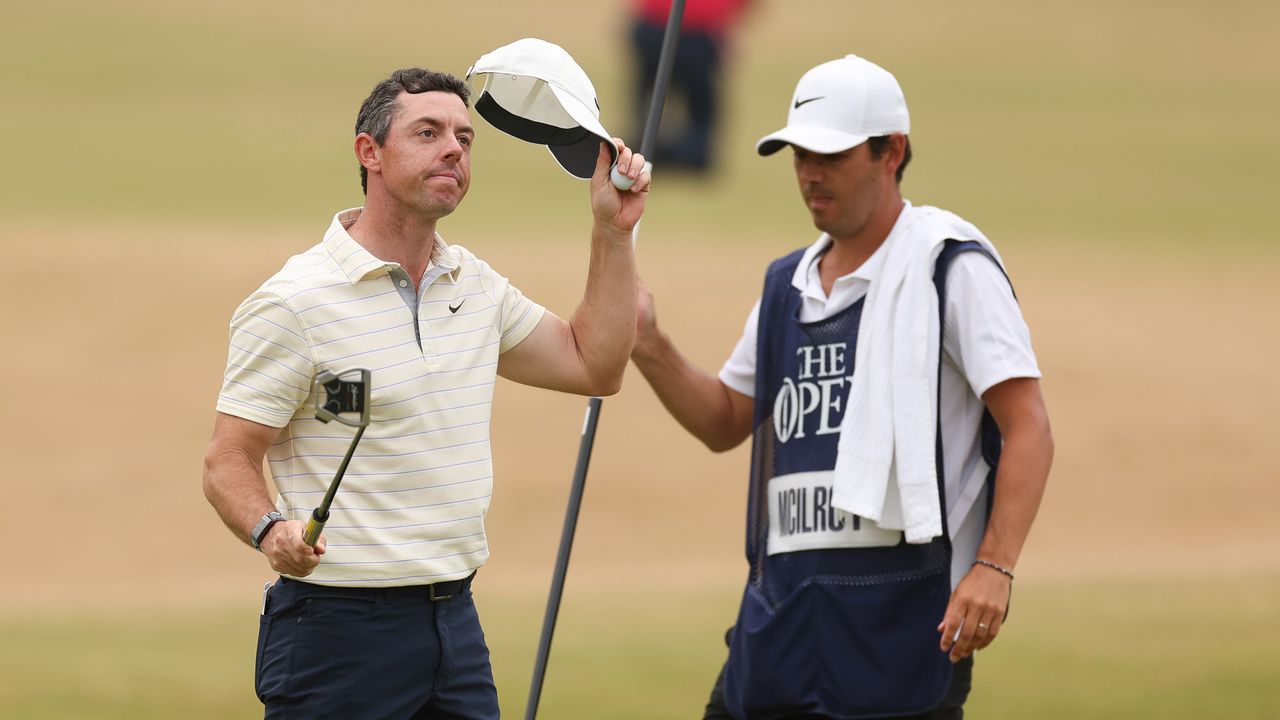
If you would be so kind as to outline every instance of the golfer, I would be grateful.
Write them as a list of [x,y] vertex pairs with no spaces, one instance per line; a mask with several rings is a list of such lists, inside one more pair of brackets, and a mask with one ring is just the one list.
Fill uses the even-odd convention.
[[[531,385],[590,396],[617,392],[634,339],[636,287],[631,231],[643,213],[650,181],[641,157],[616,140],[619,169],[636,183],[625,193],[608,182],[612,151],[602,142],[589,192],[593,217],[590,267],[584,299],[568,322],[543,309],[468,249],[446,243],[437,225],[460,205],[470,185],[474,132],[466,86],[455,76],[415,68],[397,70],[374,88],[359,110],[353,145],[366,198],[363,207],[337,212],[319,244],[292,258],[234,311],[229,356],[204,473],[204,494],[236,537],[262,551],[269,567],[281,576],[265,596],[256,660],[256,689],[269,717],[400,718],[498,718],[499,710],[487,649],[470,592],[471,578],[489,555],[484,523],[493,484],[490,439],[491,402],[496,375]],[[371,420],[335,500],[325,532],[313,548],[302,541],[304,526],[351,442],[350,427],[316,421],[311,386],[320,371],[339,373],[353,366],[372,369]],[[279,495],[270,499],[261,467],[265,456]]]
[[821,234],[812,244],[776,260],[766,270],[761,297],[749,314],[741,339],[716,377],[691,366],[656,324],[652,296],[641,288],[639,330],[632,358],[674,418],[712,449],[723,452],[752,437],[747,526],[748,577],[726,664],[705,713],[705,718],[961,718],[971,682],[973,653],[996,640],[1006,616],[1018,557],[1040,503],[1054,451],[1028,331],[996,250],[977,228],[952,213],[904,201],[899,184],[911,156],[908,109],[896,78],[868,60],[852,55],[816,66],[802,77],[788,103],[788,125],[757,143],[761,156],[789,147],[802,199]]

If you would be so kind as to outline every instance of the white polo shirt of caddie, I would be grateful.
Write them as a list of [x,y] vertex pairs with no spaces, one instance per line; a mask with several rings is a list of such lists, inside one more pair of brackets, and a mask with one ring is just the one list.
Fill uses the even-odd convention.
[[[986,526],[987,489],[984,481],[990,469],[981,453],[980,423],[985,408],[980,396],[996,384],[1014,378],[1039,378],[1041,374],[1030,342],[1030,334],[1008,281],[998,266],[982,253],[968,251],[955,257],[948,271],[940,397],[940,417],[944,443],[944,468],[949,530],[953,544],[952,583],[954,587],[973,564]],[[800,322],[817,322],[843,311],[865,296],[883,264],[884,244],[862,266],[835,281],[830,296],[823,291],[818,262],[834,242],[825,233],[805,251],[791,281],[802,297]],[[742,336],[719,373],[720,380],[731,389],[754,398],[759,299],[747,318]],[[903,213],[913,210],[908,203]]]
[[347,233],[361,209],[338,212],[320,244],[294,257],[238,307],[231,322],[229,357],[217,411],[282,429],[266,455],[278,493],[277,508],[289,518],[305,521],[323,496],[357,429],[316,419],[312,387],[319,370],[371,369],[371,420],[337,492],[325,530],[328,550],[307,582],[348,586],[419,585],[467,577],[489,557],[484,521],[489,506],[493,475],[490,442],[491,404],[499,355],[521,342],[538,324],[545,311],[472,253],[436,236],[433,254],[416,298],[401,266],[374,257]]

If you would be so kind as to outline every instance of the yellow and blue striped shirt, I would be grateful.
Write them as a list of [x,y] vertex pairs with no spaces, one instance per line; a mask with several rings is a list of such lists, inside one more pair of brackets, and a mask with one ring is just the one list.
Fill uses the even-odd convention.
[[414,307],[405,303],[413,294],[400,265],[375,258],[346,232],[359,215],[359,208],[338,213],[321,243],[296,256],[238,307],[231,322],[229,359],[217,406],[218,411],[282,429],[267,455],[281,510],[289,518],[305,520],[323,495],[352,439],[354,428],[316,420],[312,384],[319,371],[371,368],[371,421],[345,475],[325,530],[329,549],[308,582],[332,585],[373,586],[426,584],[465,577],[485,562],[488,552],[484,523],[493,484],[489,430],[498,356],[530,335],[545,311],[467,249],[446,244],[438,237]]

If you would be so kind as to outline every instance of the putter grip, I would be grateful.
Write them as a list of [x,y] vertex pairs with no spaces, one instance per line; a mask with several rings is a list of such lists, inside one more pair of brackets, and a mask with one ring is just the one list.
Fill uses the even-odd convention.
[[309,519],[306,526],[303,537],[305,543],[310,546],[314,547],[318,540],[322,532],[327,521],[327,516],[321,518],[319,508],[316,508]]

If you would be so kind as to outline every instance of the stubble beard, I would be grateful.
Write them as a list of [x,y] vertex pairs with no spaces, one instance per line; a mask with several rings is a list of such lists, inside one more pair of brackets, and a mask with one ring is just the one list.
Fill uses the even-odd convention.
[[449,215],[456,210],[465,196],[464,190],[456,198],[432,191],[426,187],[427,180],[423,180],[412,192],[396,198],[399,205],[408,213],[434,221]]
[[873,207],[861,207],[848,211],[828,220],[824,221],[815,213],[813,219],[816,228],[834,238],[856,237],[868,226],[873,213]]
[[872,177],[863,186],[864,192],[860,192],[855,198],[849,201],[851,204],[830,221],[819,225],[819,218],[815,215],[815,226],[832,237],[847,238],[858,237],[868,228],[880,203],[882,190]]

